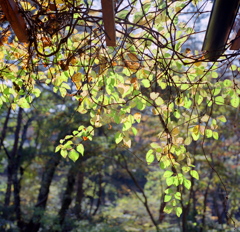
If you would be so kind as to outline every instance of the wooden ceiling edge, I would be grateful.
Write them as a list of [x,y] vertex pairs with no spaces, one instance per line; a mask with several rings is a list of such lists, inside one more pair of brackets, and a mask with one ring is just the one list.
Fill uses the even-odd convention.
[[114,9],[115,4],[114,0],[101,0],[102,8],[102,15],[103,19],[104,29],[106,40],[106,45],[109,46],[116,46],[116,38],[115,19],[115,14]]
[[13,0],[0,0],[0,4],[5,15],[17,37],[20,42],[28,42],[29,40],[28,32],[27,29],[25,21],[21,14],[20,12],[19,14],[19,9],[15,1]]
[[237,34],[235,39],[234,39],[230,48],[230,50],[236,50],[240,49],[240,28]]

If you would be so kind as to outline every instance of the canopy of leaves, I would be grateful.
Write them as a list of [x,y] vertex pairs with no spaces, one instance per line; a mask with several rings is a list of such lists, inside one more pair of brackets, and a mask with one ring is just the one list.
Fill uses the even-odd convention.
[[[55,151],[75,161],[84,154],[84,145],[88,140],[92,140],[98,128],[107,125],[110,132],[112,127],[116,128],[115,139],[116,144],[131,148],[133,140],[137,138],[139,129],[146,122],[141,119],[146,115],[159,121],[159,126],[154,129],[155,138],[148,142],[148,150],[146,154],[146,164],[159,163],[161,168],[168,170],[164,174],[167,186],[178,189],[179,187],[191,190],[190,176],[199,180],[199,175],[194,169],[192,154],[188,151],[188,147],[197,141],[205,142],[209,138],[219,139],[218,125],[226,121],[223,108],[227,106],[239,109],[239,69],[236,65],[237,53],[223,55],[218,62],[213,63],[206,60],[202,51],[192,45],[194,41],[199,39],[199,35],[203,35],[195,23],[201,15],[205,13],[206,2],[193,0],[185,1],[140,0],[116,1],[115,16],[117,43],[117,47],[106,47],[105,42],[106,35],[103,23],[101,5],[98,1],[86,2],[79,0],[48,0],[16,1],[26,23],[29,36],[29,43],[19,43],[6,19],[2,16],[1,26],[0,69],[1,80],[0,87],[0,105],[9,105],[13,111],[19,107],[31,110],[34,105],[34,99],[40,96],[42,88],[51,89],[63,98],[69,98],[79,103],[75,110],[81,114],[89,113],[90,117],[89,124],[80,125],[69,134],[62,138]],[[174,204],[176,214],[180,216],[182,211],[178,204]],[[164,201],[167,202],[173,200],[170,196],[166,195]],[[165,208],[165,212],[170,213],[172,209]],[[174,199],[179,200],[180,196]]]

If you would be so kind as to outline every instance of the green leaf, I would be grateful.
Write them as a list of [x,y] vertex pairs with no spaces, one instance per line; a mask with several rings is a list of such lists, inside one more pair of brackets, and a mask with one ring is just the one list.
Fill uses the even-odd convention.
[[67,90],[64,88],[60,87],[59,90],[62,97],[65,97],[67,93]]
[[185,145],[187,146],[191,144],[192,140],[192,138],[191,137],[187,137],[184,142]]
[[60,153],[63,158],[66,158],[68,153],[67,150],[61,150],[61,152]]
[[172,198],[173,197],[169,195],[165,195],[164,198],[164,202],[169,202]]
[[166,179],[166,183],[169,187],[170,186],[174,184],[174,177],[170,177]]
[[174,195],[175,198],[179,200],[181,200],[181,193],[180,192],[176,192]]
[[182,168],[183,172],[187,173],[191,168],[187,166],[183,166]]
[[166,194],[170,194],[174,191],[173,190],[169,188],[164,191]]
[[174,210],[176,211],[176,214],[179,218],[181,216],[182,212],[182,208],[180,207],[178,207]]
[[74,135],[67,135],[67,137],[66,135],[64,139],[66,140],[74,137],[72,136]]
[[212,134],[212,130],[208,129],[207,128],[204,132],[207,138],[211,138],[213,133]]
[[160,148],[160,144],[154,142],[150,144],[151,147],[155,149]]
[[132,127],[132,123],[128,121],[126,121],[123,125],[123,131],[127,131],[128,130]]
[[168,170],[166,172],[165,170],[163,177],[167,178],[172,176],[173,174],[173,172]]
[[233,82],[231,80],[227,79],[225,79],[223,83],[225,85],[223,86],[229,87],[233,85]]
[[177,202],[174,198],[171,203],[172,203],[172,206],[176,206],[177,204]]
[[218,77],[218,73],[216,72],[212,72],[212,78],[217,78]]
[[62,145],[58,145],[55,149],[55,153],[57,153],[62,147]]
[[118,144],[123,140],[123,136],[121,132],[117,132],[115,135],[115,140],[116,144]]
[[150,86],[150,81],[147,79],[143,79],[142,82],[143,86],[147,88],[151,87]]
[[18,103],[18,105],[22,108],[30,108],[30,106],[26,99],[24,98],[20,98],[17,103]]
[[127,15],[129,12],[129,10],[121,10],[123,11],[119,11],[121,12],[117,14],[118,17],[122,19],[125,19]]
[[155,101],[156,105],[159,106],[163,104],[164,104],[164,102],[162,98],[160,97],[158,97]]
[[192,132],[192,137],[194,141],[197,141],[199,139],[200,135],[200,133],[197,134],[193,133]]
[[204,98],[200,95],[198,95],[198,97],[197,102],[199,106],[202,102]]
[[69,149],[73,146],[70,146],[74,143],[72,141],[68,141],[63,145],[63,149]]
[[138,132],[136,128],[134,127],[132,127],[132,131],[134,135],[135,136],[136,136]]
[[237,70],[237,66],[233,64],[232,66],[231,64],[231,69],[232,71],[236,71]]
[[217,131],[216,133],[214,130],[213,134],[213,138],[216,140],[220,139],[219,138],[219,135]]
[[231,101],[230,101],[232,106],[236,108],[238,108],[239,104],[239,98],[237,95],[236,97],[231,99]]
[[168,214],[170,214],[172,212],[173,208],[172,206],[167,205],[165,206],[163,211]]
[[80,154],[84,155],[84,148],[83,144],[79,144],[76,148],[76,149]]
[[160,166],[163,170],[164,169],[170,166],[171,162],[169,159],[161,162],[160,161]]
[[41,92],[38,88],[34,88],[32,92],[36,97],[39,97],[41,93]]
[[69,153],[68,157],[73,161],[75,162],[79,157],[79,153],[77,151],[73,150],[72,149]]
[[190,173],[191,176],[198,180],[199,180],[199,175],[197,171],[195,170],[191,170]]
[[218,105],[223,105],[224,103],[224,98],[222,96],[219,96],[215,97],[215,103]]
[[146,156],[146,160],[148,164],[150,164],[154,161],[155,157],[153,153],[153,150],[151,149],[147,152]]
[[190,189],[191,187],[191,181],[190,181],[185,178],[184,177],[183,184],[187,189]]
[[222,122],[226,122],[227,121],[225,116],[223,115],[219,116],[215,119],[217,119]]

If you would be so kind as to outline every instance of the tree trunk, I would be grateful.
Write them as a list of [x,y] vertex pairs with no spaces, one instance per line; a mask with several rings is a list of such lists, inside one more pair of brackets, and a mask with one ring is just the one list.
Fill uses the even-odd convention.
[[68,174],[67,179],[66,189],[63,195],[63,198],[61,208],[59,211],[58,216],[59,214],[59,221],[60,225],[62,225],[64,221],[66,214],[67,210],[68,210],[72,200],[72,194],[74,187],[76,176],[77,169],[76,164],[73,164],[69,170]]
[[76,183],[77,187],[76,193],[75,204],[74,211],[75,209],[75,214],[78,219],[81,219],[82,207],[81,209],[82,201],[84,196],[83,191],[84,175],[84,166],[82,162],[80,160],[79,165],[79,171],[77,175],[77,179]]
[[25,232],[37,232],[39,229],[41,225],[40,221],[42,217],[42,215],[45,210],[50,187],[56,168],[59,163],[62,157],[58,154],[52,153],[52,156],[48,161],[46,165],[45,170],[43,173],[42,178],[40,190],[39,192],[37,204],[35,206],[35,210],[31,220],[30,221],[25,230]]
[[[9,158],[7,170],[8,170],[7,181],[7,187],[5,195],[5,207],[9,207],[10,203],[12,188],[12,184],[14,188],[14,211],[16,215],[17,223],[17,224],[21,232],[24,224],[22,220],[21,209],[20,189],[21,189],[20,183],[20,179],[18,176],[19,171],[20,167],[20,158],[21,158],[19,142],[21,128],[22,122],[22,116],[23,110],[24,109],[20,108],[19,109],[17,117],[17,123],[14,136],[14,142],[12,150],[8,158]],[[22,139],[21,143],[23,143],[23,136],[25,132],[25,130],[23,130],[22,135]],[[9,117],[10,111],[9,109],[7,118],[10,118]],[[6,119],[5,124],[7,125],[6,121],[9,121]],[[4,138],[4,136],[1,137]]]

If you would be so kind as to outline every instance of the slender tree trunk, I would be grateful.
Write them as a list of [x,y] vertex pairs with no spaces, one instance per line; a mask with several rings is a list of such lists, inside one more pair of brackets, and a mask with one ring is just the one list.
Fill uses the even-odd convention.
[[[6,135],[8,122],[10,117],[11,109],[11,107],[9,107],[7,113],[5,120],[3,125],[2,132],[0,140],[0,152],[2,148],[3,147],[4,147],[3,143]],[[9,156],[8,154],[6,155]],[[9,158],[11,157],[7,157]]]
[[195,182],[195,180],[192,176],[191,179],[191,184],[192,182],[191,186],[188,199],[189,199],[188,204],[185,206],[181,200],[182,210],[182,217],[181,215],[182,223],[182,232],[188,231],[187,217],[189,213],[191,205],[191,200],[193,196],[193,191],[194,193],[193,189]]
[[50,187],[56,168],[59,163],[62,157],[58,154],[52,153],[52,158],[49,159],[45,167],[42,177],[41,185],[39,193],[38,198],[37,204],[35,206],[35,210],[31,220],[30,221],[25,230],[25,232],[37,232],[39,229],[41,225],[40,221],[45,210]]
[[[167,204],[167,202],[164,202],[164,198],[166,194],[165,191],[161,198],[161,202],[159,210],[159,214],[158,221],[160,223],[164,220],[165,216],[164,209]],[[169,185],[166,189],[166,190],[170,188]]]
[[204,201],[203,210],[202,221],[202,225],[200,231],[201,232],[205,231],[204,230],[205,224],[206,213],[207,205],[207,201],[209,190],[212,177],[213,169],[210,174],[209,180],[208,183],[206,190],[204,194]]
[[152,222],[155,227],[157,232],[161,231],[160,230],[157,221],[155,220],[153,215],[148,204],[148,199],[144,191],[141,187],[133,174],[128,167],[128,165],[126,159],[123,154],[120,153],[122,158],[123,158],[124,164],[124,166],[119,162],[120,165],[125,168],[125,169],[133,181],[136,186],[142,194],[143,198],[143,201],[136,192],[135,190],[134,192],[135,194],[138,198],[143,204]]
[[72,200],[72,195],[75,183],[76,175],[77,171],[76,164],[73,164],[69,170],[67,178],[66,189],[63,195],[62,203],[61,208],[59,211],[58,216],[59,214],[59,219],[60,225],[62,225],[64,221],[66,214],[67,210],[68,210]]
[[84,165],[81,161],[79,164],[79,170],[77,175],[77,179],[76,183],[77,187],[76,191],[75,206],[74,208],[76,217],[79,219],[81,218],[82,208],[81,209],[82,203],[82,201],[84,196],[83,191],[84,175]]
[[98,195],[98,199],[96,207],[92,215],[94,216],[94,214],[95,216],[99,208],[101,203],[102,193],[102,175],[100,170],[99,175],[99,180],[98,184],[99,188]]
[[8,170],[7,183],[7,187],[5,195],[5,207],[8,207],[10,203],[12,188],[12,184],[14,188],[14,210],[16,215],[17,223],[18,226],[20,230],[21,231],[23,227],[23,224],[21,212],[21,208],[20,189],[20,180],[18,177],[19,170],[20,166],[20,160],[19,141],[22,122],[22,116],[23,110],[24,109],[20,108],[19,109],[17,117],[17,123],[14,136],[14,142],[12,150],[10,154],[9,159],[7,170]]
[[10,203],[11,194],[11,190],[13,182],[13,177],[15,173],[18,169],[18,164],[15,162],[17,161],[16,158],[18,151],[19,135],[21,128],[22,119],[22,115],[23,109],[21,108],[19,108],[17,119],[17,123],[15,132],[14,137],[14,142],[12,150],[9,158],[7,170],[8,171],[7,178],[7,187],[5,195],[5,207],[8,207]]

